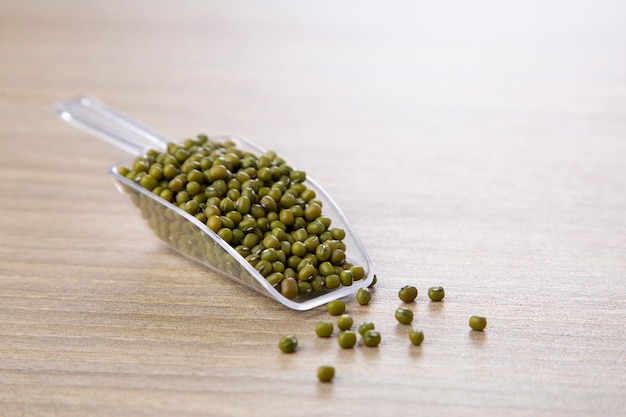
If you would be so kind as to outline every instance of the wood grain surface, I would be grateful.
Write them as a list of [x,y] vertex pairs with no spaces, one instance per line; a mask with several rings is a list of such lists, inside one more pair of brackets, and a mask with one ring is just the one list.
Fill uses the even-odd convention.
[[[626,5],[621,1],[438,2],[150,1],[0,1],[0,416],[23,416],[626,416]],[[176,254],[159,242],[114,187],[106,169],[127,156],[121,151],[59,121],[52,109],[52,102],[91,93],[159,131],[180,139],[199,133],[241,133],[278,152],[294,166],[307,171],[333,195],[366,246],[379,279],[371,305],[362,308],[350,297],[345,300],[356,322],[373,320],[384,338],[380,347],[341,350],[335,341],[316,338],[314,324],[329,317],[323,309],[293,312]],[[426,334],[422,347],[410,346],[407,327],[394,322],[398,288],[409,283],[419,288],[414,325]],[[284,355],[275,346],[284,334],[295,334],[301,343],[296,354]],[[322,364],[335,365],[337,375],[332,384],[317,383],[316,370]],[[472,332],[466,323],[473,313],[487,316],[489,324],[485,332]],[[444,285],[447,298],[439,304],[428,301],[427,288]]]

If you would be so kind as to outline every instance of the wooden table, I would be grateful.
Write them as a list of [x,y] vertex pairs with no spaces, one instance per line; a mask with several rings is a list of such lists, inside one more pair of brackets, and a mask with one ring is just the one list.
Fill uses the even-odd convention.
[[[472,2],[252,2],[54,1],[2,1],[0,16],[0,416],[330,416],[626,416],[626,30],[623,1]],[[379,279],[371,306],[360,307],[351,296],[345,301],[356,322],[373,320],[384,338],[379,348],[340,349],[335,341],[316,338],[314,323],[330,318],[323,308],[295,313],[174,253],[158,241],[114,187],[106,169],[127,154],[58,121],[52,102],[90,93],[162,132],[180,139],[199,133],[241,133],[278,152],[294,166],[306,170],[334,196],[366,246]],[[407,326],[395,323],[399,288],[410,283],[420,288],[413,325],[426,333],[422,347],[410,346]],[[301,343],[296,354],[282,354],[275,345],[284,334],[295,334]],[[317,383],[316,370],[322,364],[334,365],[338,374],[332,384]],[[466,323],[472,314],[486,315],[489,324],[485,332],[472,332]],[[440,304],[428,301],[427,288],[444,285],[447,297]]]

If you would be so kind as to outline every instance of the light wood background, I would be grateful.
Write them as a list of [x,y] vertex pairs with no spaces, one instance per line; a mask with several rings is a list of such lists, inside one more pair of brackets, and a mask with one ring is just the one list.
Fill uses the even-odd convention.
[[[624,416],[626,404],[626,3],[618,1],[322,2],[272,1],[5,1],[0,2],[0,416],[409,416]],[[199,132],[243,134],[276,151],[296,167],[306,170],[336,198],[370,253],[380,281],[368,308],[346,299],[355,321],[374,320],[384,339],[377,349],[340,350],[335,340],[316,339],[313,324],[328,317],[323,309],[296,313],[194,264],[161,245],[114,187],[106,169],[127,155],[57,120],[51,103],[81,94],[94,95],[164,133],[181,139]],[[407,327],[394,322],[398,288],[408,283],[419,287],[415,325],[426,332],[423,347],[410,346]],[[297,354],[283,355],[275,348],[279,337],[295,333],[301,342]],[[315,371],[320,364],[333,364],[338,372],[333,384],[318,384]],[[471,332],[466,324],[471,314],[484,314],[490,322],[485,333]],[[441,303],[429,303],[425,291],[432,285],[444,285],[448,297]]]

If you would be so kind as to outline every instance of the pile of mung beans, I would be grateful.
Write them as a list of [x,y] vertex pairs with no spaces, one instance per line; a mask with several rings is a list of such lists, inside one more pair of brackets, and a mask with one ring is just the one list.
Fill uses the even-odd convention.
[[211,140],[205,135],[198,135],[196,139],[189,139],[180,144],[168,143],[165,153],[152,150],[134,160],[131,166],[117,168],[119,173],[196,218],[231,246],[267,280],[280,294],[289,299],[308,296],[346,286],[364,278],[366,272],[362,266],[354,265],[346,259],[345,230],[332,226],[331,219],[323,214],[323,202],[316,198],[316,192],[305,185],[306,172],[294,169],[272,151],[257,156],[241,149],[230,141],[218,142]]

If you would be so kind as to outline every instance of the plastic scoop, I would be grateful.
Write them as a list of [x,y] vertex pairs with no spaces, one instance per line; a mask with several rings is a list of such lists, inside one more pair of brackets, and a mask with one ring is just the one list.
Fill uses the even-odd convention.
[[[167,150],[167,143],[176,141],[152,131],[93,98],[84,96],[73,100],[55,103],[54,107],[64,121],[125,150],[134,156],[111,167],[108,172],[114,179],[117,189],[128,198],[139,211],[150,228],[163,242],[180,253],[235,281],[240,283],[294,310],[308,310],[354,293],[360,288],[369,286],[374,278],[372,263],[362,243],[335,202],[309,175],[303,184],[315,191],[317,199],[323,203],[323,216],[331,218],[333,226],[345,230],[346,259],[352,264],[362,266],[366,272],[363,279],[355,280],[353,284],[290,299],[286,298],[278,290],[229,244],[196,218],[119,173],[117,168],[131,165],[135,157],[144,155],[151,149],[161,152]],[[266,153],[264,149],[247,139],[236,135],[209,136],[210,141],[223,142],[229,140],[243,151],[248,151],[257,156]]]

